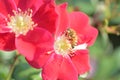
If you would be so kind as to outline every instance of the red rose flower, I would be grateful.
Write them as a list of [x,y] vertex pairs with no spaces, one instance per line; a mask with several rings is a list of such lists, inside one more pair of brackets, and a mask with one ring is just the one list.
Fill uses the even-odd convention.
[[[0,50],[4,50],[9,51],[14,50],[16,49],[15,42],[15,38],[19,37],[19,36],[23,35],[25,36],[28,32],[33,30],[36,26],[39,27],[44,27],[45,29],[49,29],[50,32],[53,32],[54,34],[55,28],[56,27],[53,27],[54,29],[50,29],[49,28],[49,27],[54,26],[56,25],[57,15],[56,10],[55,12],[54,1],[50,0],[0,0]],[[52,17],[53,15],[54,17],[54,18]],[[22,45],[24,45],[23,43]]]
[[[21,54],[25,56],[30,65],[31,65],[36,68],[42,68],[42,76],[43,80],[78,80],[78,75],[84,74],[84,73],[88,72],[90,68],[89,61],[89,57],[87,47],[91,46],[94,42],[97,36],[98,32],[95,28],[90,26],[88,16],[81,12],[76,12],[68,13],[66,10],[66,3],[56,7],[56,10],[59,16],[56,28],[53,26],[46,29],[42,28],[36,28],[33,30],[27,33],[26,37],[22,36],[16,38],[16,45],[18,50]],[[50,31],[47,30],[51,29],[55,29],[55,30],[54,34],[51,34]]]

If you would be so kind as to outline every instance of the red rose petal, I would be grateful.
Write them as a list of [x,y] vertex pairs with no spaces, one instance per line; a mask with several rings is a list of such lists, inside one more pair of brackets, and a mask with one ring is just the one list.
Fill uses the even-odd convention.
[[0,12],[6,16],[7,18],[8,14],[13,14],[12,10],[16,10],[17,8],[16,4],[15,4],[14,0],[0,0]]
[[4,15],[0,13],[0,33],[3,33],[10,32],[10,28],[7,27],[7,23],[6,19],[7,19]]
[[70,23],[70,27],[74,29],[76,31],[79,38],[79,44],[86,43],[88,44],[88,46],[92,45],[96,39],[98,32],[94,27],[92,27],[88,24],[89,22],[88,16],[85,14],[81,12],[71,12],[73,13],[69,14]]
[[70,22],[69,21],[70,27],[70,28],[74,29],[77,33],[81,33],[85,31],[83,30],[86,29],[89,22],[88,16],[85,14],[81,12],[73,12],[69,14],[69,18]]
[[0,33],[0,50],[11,51],[11,50],[15,50],[15,35],[12,33]]
[[43,3],[43,1],[41,0],[15,0],[16,3],[18,8],[19,8],[23,11],[27,11],[25,10],[32,9],[33,10],[33,14],[36,13],[36,12]]
[[89,47],[90,46],[93,45],[97,37],[98,33],[97,29],[93,27],[89,26],[88,25],[88,29],[87,27],[85,31],[84,29],[84,33],[82,33],[83,37],[81,37],[81,40],[84,42],[82,43],[87,43]]
[[59,14],[59,18],[57,27],[55,35],[55,38],[59,36],[61,32],[62,34],[67,28],[68,26],[69,28],[68,21],[68,14],[66,10],[67,6],[67,3],[65,3],[60,5],[59,5],[57,9],[58,9]]
[[28,42],[26,42],[20,38],[16,38],[16,45],[17,49],[20,53],[21,54],[22,54],[26,57],[31,60],[32,59],[33,59],[36,48],[34,45]]
[[65,58],[64,56],[59,70],[59,75],[58,80],[78,80],[78,73],[76,68],[69,57]]
[[54,2],[52,1],[53,2],[46,3],[42,5],[36,13],[35,15],[34,13],[33,20],[36,21],[34,22],[38,24],[38,26],[48,30],[49,31],[53,34],[54,33],[55,33],[56,28],[57,24],[56,24],[58,16],[58,14],[57,14]]
[[26,58],[27,62],[32,66],[35,68],[42,68],[46,63],[50,57],[52,53],[50,54],[46,53],[48,52],[44,53],[39,52],[39,50],[34,53],[34,58],[31,60],[30,60]]
[[72,59],[72,61],[76,67],[78,71],[79,74],[83,74],[88,71],[89,71],[90,68],[89,59],[88,51],[86,50],[80,50],[75,52],[75,56],[74,56],[70,59]]
[[44,67],[43,66],[42,72],[42,76],[43,80],[57,80],[58,78],[59,70],[61,63],[62,57],[58,55],[54,54],[53,54],[48,61]]
[[50,57],[50,58],[46,64],[43,68],[42,73],[43,80],[78,80],[78,75],[77,70],[76,70],[74,65],[72,63],[70,59],[71,58],[66,58],[60,55],[54,54]]
[[53,43],[53,39],[51,34],[47,31],[41,28],[36,28],[33,30],[28,32],[25,36],[21,36],[17,38],[16,39],[16,46],[18,51],[22,54],[29,60],[33,60],[35,53],[37,49],[38,48],[39,48],[39,52],[43,53],[47,52],[52,49],[53,49],[53,45],[52,47]]

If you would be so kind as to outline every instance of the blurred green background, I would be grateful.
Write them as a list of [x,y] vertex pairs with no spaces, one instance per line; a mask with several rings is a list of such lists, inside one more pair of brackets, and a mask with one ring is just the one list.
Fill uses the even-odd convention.
[[[80,80],[120,80],[120,35],[120,0],[56,0],[57,4],[58,4],[65,2],[69,2],[68,11],[81,11],[86,13],[90,18],[90,23],[99,30],[99,35],[94,45],[89,48],[90,50],[91,68],[91,70],[88,75],[87,78],[80,78]],[[40,69],[35,69],[29,66],[29,65],[25,60],[23,56],[19,56],[15,63],[15,64],[13,62],[15,59],[15,51],[11,52],[4,52],[0,51],[0,80],[6,80],[6,78],[8,75],[9,70],[11,70],[10,66],[15,65],[16,65],[13,72],[12,76],[12,80],[42,80],[40,77]]]

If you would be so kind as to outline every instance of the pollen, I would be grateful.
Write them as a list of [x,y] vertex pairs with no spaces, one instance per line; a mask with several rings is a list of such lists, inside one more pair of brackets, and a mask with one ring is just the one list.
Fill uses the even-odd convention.
[[21,34],[26,35],[26,34],[29,30],[33,30],[33,28],[37,25],[33,22],[32,17],[32,10],[30,9],[26,10],[28,11],[22,12],[21,9],[17,8],[19,9],[16,11],[13,10],[14,15],[10,16],[11,15],[7,15],[9,16],[9,20],[7,24],[10,29],[11,27],[11,32],[13,32],[17,35],[15,36],[19,36]]
[[63,56],[67,55],[71,55],[74,47],[77,43],[77,36],[76,32],[72,29],[67,29],[67,30],[63,32],[63,33],[60,37],[59,36],[55,42],[54,47],[56,53],[59,54],[63,55]]

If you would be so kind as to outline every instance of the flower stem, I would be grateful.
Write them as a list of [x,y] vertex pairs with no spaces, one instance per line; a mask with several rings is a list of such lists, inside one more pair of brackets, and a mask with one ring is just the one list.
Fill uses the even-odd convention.
[[17,54],[14,59],[14,61],[10,68],[9,72],[7,76],[6,80],[11,80],[11,77],[13,73],[15,67],[18,61],[18,56],[20,55]]

